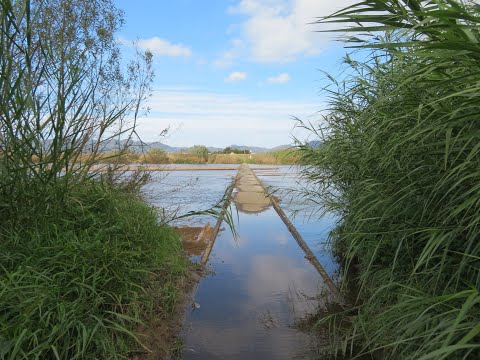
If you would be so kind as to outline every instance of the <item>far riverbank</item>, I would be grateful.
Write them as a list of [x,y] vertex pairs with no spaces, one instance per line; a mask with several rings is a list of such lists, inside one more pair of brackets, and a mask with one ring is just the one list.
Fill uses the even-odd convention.
[[[246,163],[246,164],[269,165],[292,165],[298,163],[298,155],[297,150],[291,149],[265,153],[251,154],[224,154],[214,153],[199,155],[188,153],[165,153],[158,149],[150,149],[152,150],[137,153],[135,152],[126,152],[121,154],[113,153],[103,153],[96,155],[95,162],[119,164],[125,165],[152,164],[158,165],[171,164],[225,164],[229,165]],[[92,161],[91,157],[88,153],[82,156],[82,161]]]

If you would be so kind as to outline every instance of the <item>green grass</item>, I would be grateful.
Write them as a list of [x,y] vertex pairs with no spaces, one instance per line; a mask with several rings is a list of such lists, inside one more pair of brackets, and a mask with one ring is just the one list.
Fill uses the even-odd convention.
[[[122,14],[113,1],[62,1],[0,0],[0,305],[0,359],[73,359],[124,358],[141,346],[136,332],[141,321],[164,316],[172,312],[176,299],[176,287],[186,268],[180,243],[170,228],[160,226],[157,212],[136,195],[148,176],[141,172],[128,176],[113,171],[101,174],[94,171],[99,162],[102,149],[113,141],[119,141],[115,158],[128,157],[128,148],[135,133],[136,118],[142,113],[153,77],[151,52],[137,53],[131,61],[121,59],[115,33],[123,22]],[[162,153],[151,153],[158,158]]]
[[171,229],[159,226],[155,210],[134,196],[101,183],[92,181],[83,184],[70,193],[63,204],[61,217],[54,211],[52,216],[46,215],[21,224],[9,222],[0,224],[0,357],[9,359],[26,358],[117,358],[140,346],[135,331],[140,322],[154,316],[158,317],[172,312],[176,300],[175,285],[184,272],[186,265],[178,239]]
[[354,274],[346,280],[354,283],[359,291],[352,310],[325,318],[332,326],[332,350],[338,354],[370,354],[385,359],[475,359],[480,357],[480,59],[480,9],[455,1],[373,1],[363,2],[324,20],[353,25],[344,27],[356,35],[347,45],[362,47],[362,51],[346,58],[346,77],[341,81],[336,79],[327,90],[330,97],[328,111],[320,123],[311,129],[321,142],[319,149],[302,146],[305,175],[312,182],[308,196],[325,205],[324,210],[336,213],[340,221],[332,234],[333,246],[344,262],[344,274]]

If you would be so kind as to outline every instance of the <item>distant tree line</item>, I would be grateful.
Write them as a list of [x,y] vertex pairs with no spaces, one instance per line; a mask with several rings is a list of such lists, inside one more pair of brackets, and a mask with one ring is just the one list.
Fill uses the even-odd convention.
[[232,154],[230,153],[237,154],[251,154],[251,151],[248,149],[237,149],[229,147],[227,147],[221,151],[215,152],[213,153],[220,154]]

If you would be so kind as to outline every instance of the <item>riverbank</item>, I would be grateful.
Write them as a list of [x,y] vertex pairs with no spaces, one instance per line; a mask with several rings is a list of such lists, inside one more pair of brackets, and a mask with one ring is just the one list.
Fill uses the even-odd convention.
[[0,279],[1,283],[0,306],[2,313],[0,320],[1,339],[0,356],[4,358],[30,357],[71,359],[80,358],[100,358],[128,356],[145,347],[145,339],[137,330],[153,319],[167,319],[174,316],[188,273],[188,262],[184,255],[178,233],[172,228],[158,225],[158,211],[133,193],[103,181],[83,181],[59,200],[54,197],[57,188],[45,188],[43,193],[35,193],[38,202],[40,197],[46,200],[48,205],[41,214],[29,212],[33,205],[27,206],[27,200],[12,214],[3,209],[0,230]]
[[[165,153],[158,149],[153,149],[142,152],[126,152],[121,154],[113,153],[105,153],[97,154],[95,161],[100,163],[139,164],[154,164],[158,165],[167,164],[240,164],[246,163],[248,164],[269,165],[290,165],[298,163],[298,152],[294,149],[284,150],[266,153],[252,154],[215,154],[213,153],[202,156],[186,153]],[[84,154],[78,159],[87,162],[92,162],[92,155]]]
[[165,308],[158,308],[156,312],[147,320],[136,329],[136,333],[140,341],[142,346],[135,351],[131,352],[130,356],[134,360],[167,359],[177,358],[181,351],[182,345],[182,341],[179,336],[183,327],[186,312],[193,302],[192,298],[194,290],[198,284],[202,276],[204,276],[205,270],[201,265],[191,262],[190,261],[182,277],[177,279],[175,286],[175,297],[171,307],[169,307],[167,313]]

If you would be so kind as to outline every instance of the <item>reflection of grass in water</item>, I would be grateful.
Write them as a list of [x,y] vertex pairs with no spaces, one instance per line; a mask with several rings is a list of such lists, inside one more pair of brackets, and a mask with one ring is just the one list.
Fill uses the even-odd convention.
[[175,341],[170,350],[171,355],[171,359],[178,360],[176,359],[180,360],[182,357],[182,352],[184,347],[184,343],[182,338],[178,337],[175,340]]
[[[294,317],[294,322],[291,327],[311,336],[312,341],[310,348],[305,350],[301,356],[310,355],[307,359],[344,360],[348,360],[352,359],[365,360],[374,359],[372,355],[361,354],[359,349],[352,347],[348,352],[352,355],[346,356],[341,354],[336,347],[331,345],[340,341],[337,334],[343,330],[347,331],[350,325],[350,321],[355,312],[351,310],[346,310],[335,301],[329,289],[324,286],[316,297],[311,297],[297,291],[290,291],[289,301],[291,310]],[[311,301],[311,306],[308,311],[295,311],[294,300],[302,297],[307,300]],[[332,331],[332,324],[334,324],[336,332]]]
[[[357,315],[351,310],[346,311],[336,303],[328,302],[325,304],[319,305],[313,313],[306,314],[304,317],[298,318],[294,325],[295,328],[313,337],[317,340],[312,347],[312,351],[314,354],[314,358],[318,358],[328,360],[346,360],[355,359],[362,360],[379,359],[378,354],[361,354],[361,347],[353,346],[347,350],[340,352],[338,348],[331,344],[337,344],[341,339],[338,334],[346,334],[351,323],[352,316]],[[343,355],[347,353],[350,355]],[[334,332],[332,326],[334,326]]]

